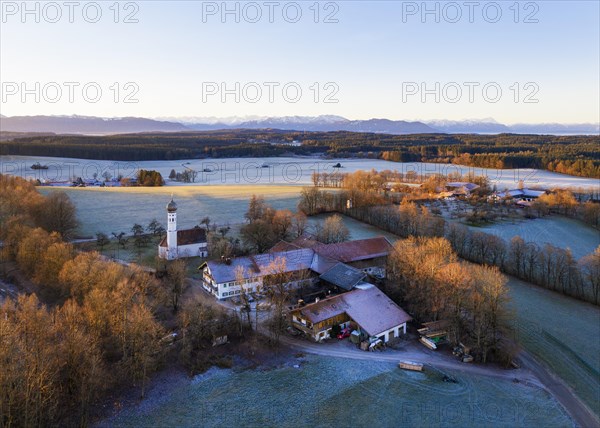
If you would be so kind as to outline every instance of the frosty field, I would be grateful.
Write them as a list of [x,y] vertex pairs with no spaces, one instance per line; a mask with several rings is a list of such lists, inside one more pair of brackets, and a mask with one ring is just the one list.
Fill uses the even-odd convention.
[[124,410],[116,416],[100,423],[101,427],[172,426],[290,426],[342,426],[365,427],[377,426],[394,427],[400,426],[473,427],[479,426],[516,427],[570,427],[574,424],[551,396],[538,388],[501,380],[496,380],[459,373],[447,372],[458,380],[458,384],[443,382],[443,373],[429,368],[423,373],[401,371],[394,363],[349,360],[311,355],[272,370],[249,370],[237,371],[213,369],[168,391],[151,390],[148,399],[139,406]]
[[496,235],[508,242],[515,236],[520,235],[525,241],[537,243],[541,247],[547,243],[560,248],[570,248],[574,257],[579,258],[591,253],[600,245],[600,232],[597,230],[577,220],[558,216],[534,219],[519,220],[512,222],[504,221],[496,223],[490,226],[478,227],[469,227],[475,231],[480,231]]
[[[316,157],[281,157],[200,159],[160,161],[124,162],[63,158],[26,156],[0,156],[0,173],[51,181],[70,180],[74,175],[90,180],[96,172],[100,178],[105,170],[115,177],[120,174],[126,177],[134,177],[139,169],[158,170],[166,180],[172,168],[181,172],[187,167],[200,172],[195,185],[232,184],[267,184],[302,185],[311,183],[312,172],[333,172],[337,170],[332,167],[339,162],[342,166],[339,172],[354,172],[358,170],[395,170],[405,173],[412,171],[419,174],[449,174],[455,172],[466,174],[486,175],[498,189],[515,188],[521,179],[526,186],[598,188],[599,180],[572,176],[535,169],[493,169],[469,167],[451,164],[423,163],[419,162],[403,163],[386,161],[378,159],[327,159]],[[37,161],[48,166],[49,170],[31,170],[30,166]],[[167,185],[186,185],[167,181]],[[203,172],[206,168],[209,172]]]
[[83,236],[91,236],[98,232],[110,233],[123,231],[129,234],[134,222],[146,226],[154,217],[164,225],[166,221],[166,206],[172,194],[178,205],[178,227],[189,228],[198,224],[203,217],[209,216],[213,222],[218,224],[239,223],[244,221],[244,214],[247,210],[249,197],[253,194],[264,195],[266,201],[277,209],[289,209],[295,212],[300,188],[296,186],[264,185],[249,186],[187,186],[151,188],[132,187],[114,188],[91,187],[87,188],[61,188],[39,187],[40,192],[44,194],[60,190],[66,192],[76,205],[78,218],[80,222],[79,234]]
[[509,284],[511,300],[510,306],[514,309],[517,338],[523,347],[542,361],[571,386],[576,394],[598,415],[600,414],[600,308],[518,280],[510,277]]

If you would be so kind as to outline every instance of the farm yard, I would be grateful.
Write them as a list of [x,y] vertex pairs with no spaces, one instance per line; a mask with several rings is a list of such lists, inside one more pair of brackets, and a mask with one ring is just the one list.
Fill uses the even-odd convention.
[[[505,380],[490,381],[486,378],[463,373],[442,372],[428,368],[423,372],[409,372],[398,369],[396,363],[351,360],[310,355],[296,358],[274,369],[268,370],[231,370],[213,369],[190,380],[179,382],[166,394],[162,387],[150,391],[148,398],[138,406],[127,408],[99,424],[98,427],[158,426],[171,425],[188,426],[196,424],[201,420],[204,426],[354,426],[358,427],[381,426],[408,426],[473,427],[477,426],[522,427],[527,426],[572,427],[573,423],[554,399],[541,389]],[[444,374],[454,377],[459,383],[443,382]]]

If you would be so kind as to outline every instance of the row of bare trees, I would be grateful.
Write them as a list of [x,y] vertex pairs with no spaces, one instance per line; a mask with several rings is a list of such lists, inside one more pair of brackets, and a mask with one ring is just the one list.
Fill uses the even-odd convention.
[[491,359],[509,364],[514,354],[515,346],[507,340],[510,322],[510,314],[506,307],[508,296],[506,279],[496,267],[482,266],[460,262],[450,243],[445,238],[411,238],[397,242],[391,255],[388,260],[389,283],[387,292],[408,309],[419,322],[445,320],[449,322],[449,338],[455,344],[462,342],[471,346],[473,355],[481,361],[485,362]]
[[78,226],[75,206],[64,192],[53,191],[46,197],[38,193],[33,183],[21,178],[0,174],[0,224],[12,218],[15,223],[25,223],[34,224],[48,231],[55,231],[59,233],[66,239],[71,238]]
[[570,250],[557,247],[550,244],[539,245],[533,242],[527,242],[517,235],[508,243],[494,235],[472,230],[460,224],[451,223],[446,226],[446,235],[456,252],[463,258],[478,263],[496,266],[505,272],[524,280],[578,299],[600,305],[600,280],[597,279],[600,274],[600,247],[590,254],[577,261],[573,256]]

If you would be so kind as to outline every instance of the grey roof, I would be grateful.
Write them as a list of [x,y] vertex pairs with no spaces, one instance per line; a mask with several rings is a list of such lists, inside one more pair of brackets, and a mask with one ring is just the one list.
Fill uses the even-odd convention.
[[369,335],[376,336],[392,328],[397,327],[412,319],[404,310],[397,305],[376,287],[370,284],[364,284],[353,290],[303,307],[292,311],[299,314],[314,324],[345,313],[353,320]]
[[343,263],[339,262],[320,276],[320,278],[345,290],[351,290],[357,284],[365,278],[366,274],[359,270]]
[[546,192],[542,190],[538,190],[523,188],[525,189],[520,189],[506,190],[508,191],[497,193],[497,197],[501,198],[510,197],[517,197],[521,196],[528,197],[532,197],[536,198],[546,193]]
[[[333,244],[322,244],[305,237],[292,243],[281,241],[277,244],[267,253],[252,256],[232,258],[229,264],[222,261],[210,261],[200,267],[208,266],[216,283],[230,282],[236,280],[237,272],[242,268],[245,280],[251,277],[268,275],[268,265],[278,258],[284,258],[286,262],[286,271],[291,272],[305,269],[309,269],[321,275],[327,272],[338,263],[343,266],[343,262],[347,263],[374,258],[387,256],[391,250],[392,244],[384,237],[377,237]],[[324,277],[324,279],[346,289],[351,289],[358,281],[354,282],[350,285],[345,285],[347,281],[338,279],[339,284]]]
[[476,189],[480,187],[480,186],[474,183],[466,182],[450,182],[446,184],[447,187],[458,188],[464,188],[469,191],[475,190]]
[[329,257],[323,255],[315,252],[313,258],[310,269],[319,274],[322,274],[326,272],[338,263],[338,261]]
[[370,336],[376,336],[385,331],[398,326],[413,319],[407,313],[376,287],[369,284],[368,286],[359,288],[347,293],[343,294],[344,298],[349,307],[345,312],[366,331]]
[[288,251],[271,253],[266,253],[253,256],[231,258],[229,264],[222,261],[210,261],[206,262],[213,278],[217,283],[221,283],[235,281],[240,270],[244,279],[248,279],[253,277],[269,275],[271,272],[270,265],[277,260],[285,260],[285,272],[292,272],[311,268],[314,256],[314,251],[310,249],[300,249]]

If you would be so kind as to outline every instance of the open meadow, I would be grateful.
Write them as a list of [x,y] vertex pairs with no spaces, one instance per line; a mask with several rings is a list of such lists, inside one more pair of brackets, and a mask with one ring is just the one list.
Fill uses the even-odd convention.
[[103,188],[99,187],[79,188],[61,188],[39,187],[40,192],[44,194],[59,190],[66,192],[76,205],[78,218],[80,222],[79,236],[92,236],[99,231],[109,235],[113,232],[129,232],[135,222],[145,226],[155,217],[161,224],[166,225],[166,205],[170,200],[172,194],[178,205],[178,228],[190,228],[198,224],[203,217],[209,216],[213,222],[223,225],[243,222],[249,199],[252,194],[263,195],[266,201],[275,208],[295,211],[301,187],[295,186],[271,185],[241,186],[229,185],[225,186],[180,186],[148,188],[141,187]]
[[[103,427],[169,426],[281,426],[285,427],[308,426],[320,427],[339,426],[369,427],[376,426],[388,427],[407,426],[465,427],[493,426],[498,427],[573,427],[573,423],[556,401],[544,391],[538,388],[505,380],[491,381],[487,378],[449,371],[443,373],[428,367],[423,373],[401,371],[395,363],[352,360],[310,355],[298,358],[272,370],[223,370],[214,368],[192,380],[180,382],[167,393],[161,388],[150,392],[148,398],[138,406],[126,409],[97,425]],[[444,374],[455,377],[458,383],[451,383],[442,381]]]
[[568,384],[596,415],[600,415],[600,308],[521,281],[514,278],[508,278],[511,298],[510,306],[514,310],[517,339],[522,346],[545,364]]
[[[521,179],[526,186],[589,188],[598,188],[598,179],[571,176],[538,169],[499,169],[470,167],[452,164],[413,162],[404,163],[387,161],[379,159],[347,158],[295,157],[225,158],[158,161],[124,162],[52,157],[26,156],[0,156],[0,173],[51,181],[69,181],[74,176],[90,179],[96,174],[101,177],[106,170],[114,177],[121,175],[127,178],[134,178],[138,170],[142,169],[159,171],[170,186],[218,185],[222,184],[237,185],[277,184],[286,185],[310,185],[313,172],[334,172],[351,173],[359,170],[396,171],[404,173],[412,172],[425,175],[436,174],[447,175],[453,173],[482,175],[488,177],[491,184],[496,186],[499,190],[516,188]],[[187,167],[199,172],[196,182],[187,184],[167,180],[172,168],[182,173]],[[36,162],[49,166],[47,170],[33,170],[29,167]],[[342,164],[340,169],[333,168],[337,163]]]
[[488,226],[479,227],[467,226],[473,230],[493,234],[502,238],[508,242],[515,236],[521,236],[525,241],[537,243],[540,247],[547,243],[559,248],[570,249],[574,257],[578,259],[593,252],[600,244],[600,231],[578,220],[559,216],[552,216],[543,218],[508,221],[500,221]]

